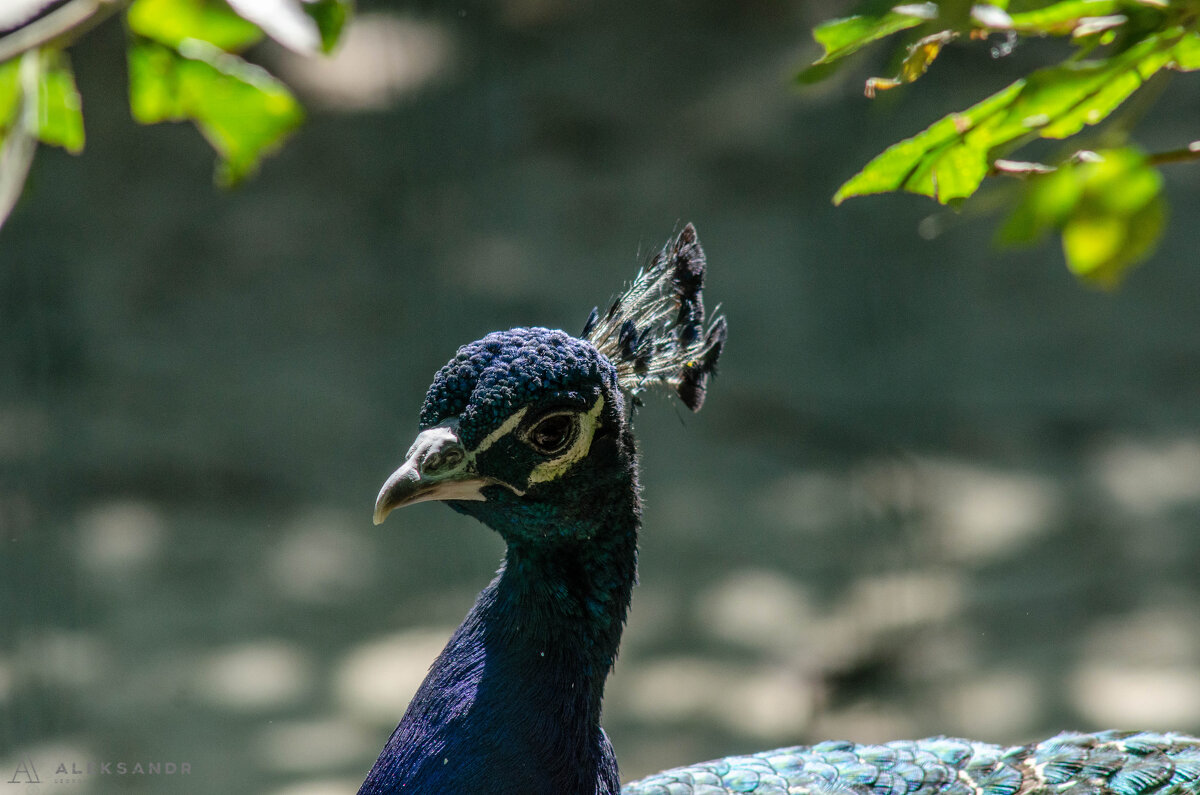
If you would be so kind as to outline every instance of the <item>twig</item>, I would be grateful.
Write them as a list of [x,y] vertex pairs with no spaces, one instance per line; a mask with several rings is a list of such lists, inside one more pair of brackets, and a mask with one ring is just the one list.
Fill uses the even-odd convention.
[[1200,159],[1200,141],[1194,141],[1186,147],[1179,149],[1156,153],[1147,156],[1146,162],[1151,165],[1158,165],[1196,160]]
[[988,175],[1002,175],[1020,178],[1024,178],[1034,175],[1050,173],[1058,169],[1057,167],[1037,162],[1016,161],[1004,159],[997,159],[993,163]]
[[66,4],[22,27],[0,39],[0,63],[6,62],[26,52],[72,34],[78,34],[97,24],[127,4],[128,0],[73,0]]
[[[1058,170],[1059,166],[1040,163],[997,159],[993,163],[988,173],[989,176],[1007,176],[1021,179],[1051,173]],[[1200,160],[1200,140],[1191,143],[1186,147],[1147,155],[1144,162],[1150,166],[1158,166],[1166,164]],[[1094,162],[1103,158],[1092,150],[1078,150],[1064,161],[1073,164]]]

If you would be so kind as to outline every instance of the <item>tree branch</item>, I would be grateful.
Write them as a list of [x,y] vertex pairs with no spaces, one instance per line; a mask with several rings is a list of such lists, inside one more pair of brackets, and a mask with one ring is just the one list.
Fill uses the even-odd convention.
[[[989,176],[1005,176],[1023,179],[1033,176],[1051,173],[1058,170],[1059,166],[1040,163],[997,159],[993,163],[988,173]],[[1146,164],[1152,166],[1200,160],[1200,140],[1191,143],[1186,147],[1147,155],[1145,159]],[[1091,150],[1080,150],[1070,156],[1067,161],[1073,164],[1084,162],[1094,162],[1101,157]]]
[[1179,149],[1156,153],[1147,156],[1147,163],[1155,166],[1164,164],[1190,161],[1200,159],[1200,141],[1194,141],[1186,147]]
[[130,0],[73,0],[68,3],[16,30],[0,40],[0,64],[27,52],[70,35],[76,35],[86,31],[123,7]]

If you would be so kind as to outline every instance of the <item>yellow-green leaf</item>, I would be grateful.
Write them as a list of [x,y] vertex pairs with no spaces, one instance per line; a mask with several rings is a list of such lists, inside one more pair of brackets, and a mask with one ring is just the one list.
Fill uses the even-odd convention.
[[65,53],[58,51],[44,51],[42,58],[42,68],[39,76],[37,108],[38,115],[37,138],[44,143],[61,147],[76,155],[83,150],[85,137],[81,101],[70,64]]
[[235,13],[222,0],[134,0],[126,15],[130,30],[137,34],[177,49],[186,39],[200,39],[228,52],[239,52],[263,39],[263,33],[258,27]]
[[303,110],[285,86],[262,69],[199,40],[184,41],[180,53],[150,42],[137,42],[129,48],[130,104],[135,119],[142,123],[188,120],[193,121],[220,156],[217,179],[224,184],[234,184],[254,171],[262,157],[276,150],[282,142],[303,120]]
[[1165,205],[1161,195],[1162,176],[1137,149],[1126,148],[1101,152],[1084,162],[1067,162],[1050,174],[1029,179],[1022,197],[1000,231],[999,241],[1010,244],[1032,242],[1051,229],[1059,230],[1068,268],[1081,279],[1102,287],[1115,286],[1130,268],[1151,254],[1161,234],[1165,221]]

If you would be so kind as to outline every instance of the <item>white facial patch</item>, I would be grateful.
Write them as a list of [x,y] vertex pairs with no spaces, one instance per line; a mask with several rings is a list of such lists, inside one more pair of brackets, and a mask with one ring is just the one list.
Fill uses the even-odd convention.
[[604,405],[604,398],[601,394],[587,413],[578,416],[579,427],[573,444],[563,453],[554,459],[541,463],[530,472],[527,486],[556,479],[567,471],[577,462],[587,455],[596,430],[599,424],[599,417]]
[[526,413],[529,407],[525,406],[506,419],[503,423],[485,437],[470,455],[472,459],[485,451],[497,441],[501,438],[505,436],[518,426]]
[[[571,447],[555,458],[537,465],[531,472],[526,483],[526,489],[533,484],[553,480],[559,477],[588,454],[596,430],[599,425],[599,418],[604,406],[604,398],[601,394],[585,414],[577,415],[578,431]],[[498,441],[514,431],[520,424],[530,407],[526,406],[517,411],[486,436],[466,457],[465,468],[476,473],[476,458]],[[511,484],[496,481],[496,485],[504,485],[520,497],[526,492]]]

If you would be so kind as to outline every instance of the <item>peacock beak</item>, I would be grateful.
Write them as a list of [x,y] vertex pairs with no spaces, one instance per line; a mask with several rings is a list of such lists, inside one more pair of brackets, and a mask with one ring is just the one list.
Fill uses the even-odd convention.
[[479,476],[473,471],[472,460],[461,443],[451,422],[427,430],[419,434],[408,452],[406,461],[386,480],[379,493],[375,504],[373,520],[376,525],[380,524],[392,510],[419,502],[435,500],[486,500],[480,489],[494,481]]

